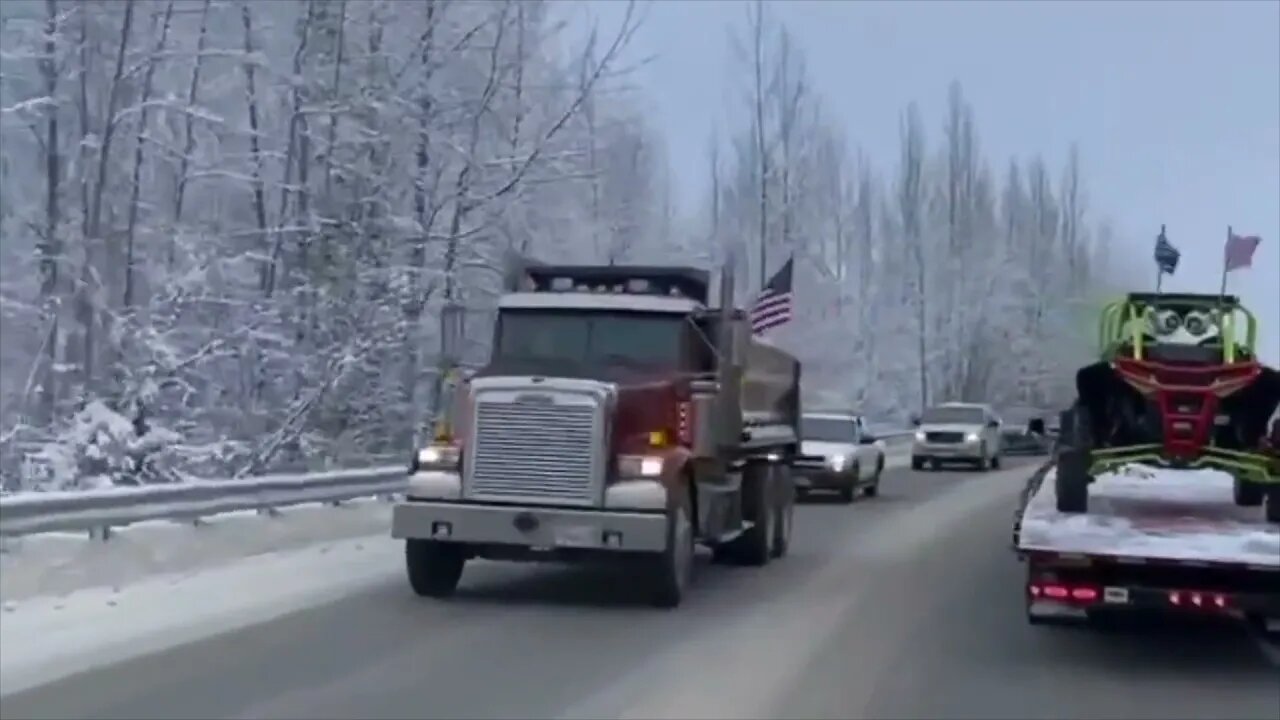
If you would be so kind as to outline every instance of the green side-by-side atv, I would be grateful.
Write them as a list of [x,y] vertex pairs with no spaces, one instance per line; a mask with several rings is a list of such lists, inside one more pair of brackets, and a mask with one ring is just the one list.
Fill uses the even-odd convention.
[[1267,521],[1280,524],[1280,450],[1276,414],[1280,401],[1280,372],[1260,364],[1255,354],[1257,327],[1255,317],[1232,296],[1163,293],[1133,293],[1104,307],[1098,332],[1102,359],[1076,372],[1077,401],[1062,414],[1056,487],[1058,511],[1077,514],[1088,511],[1088,486],[1095,476],[1124,464],[1137,462],[1173,468],[1210,468],[1226,471],[1235,478],[1235,502],[1242,506],[1264,505]]

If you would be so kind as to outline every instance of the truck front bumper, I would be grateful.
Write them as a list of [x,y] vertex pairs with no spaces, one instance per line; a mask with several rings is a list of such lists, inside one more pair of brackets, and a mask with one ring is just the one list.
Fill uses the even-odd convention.
[[535,551],[580,550],[615,552],[661,552],[667,547],[667,520],[664,512],[636,512],[517,506],[452,501],[408,500],[394,506],[392,520],[392,537],[398,539],[427,539],[481,546],[504,546],[508,548]]

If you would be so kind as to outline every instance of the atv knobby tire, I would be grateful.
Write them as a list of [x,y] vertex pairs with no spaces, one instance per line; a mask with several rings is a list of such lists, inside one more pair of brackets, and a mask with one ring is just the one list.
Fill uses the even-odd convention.
[[1264,513],[1267,523],[1280,524],[1280,487],[1272,486],[1267,489],[1264,505],[1265,506]]
[[1056,507],[1059,512],[1068,513],[1086,513],[1088,509],[1088,487],[1092,480],[1088,472],[1090,461],[1088,451],[1072,448],[1065,448],[1059,453],[1055,478]]
[[1236,505],[1242,507],[1257,507],[1263,504],[1266,495],[1264,486],[1254,483],[1249,482],[1239,478],[1235,478],[1233,484],[1233,498]]

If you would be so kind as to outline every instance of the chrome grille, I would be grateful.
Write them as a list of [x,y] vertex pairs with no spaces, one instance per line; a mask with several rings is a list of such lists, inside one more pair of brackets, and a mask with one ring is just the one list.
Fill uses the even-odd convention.
[[826,458],[822,456],[801,455],[794,458],[793,465],[797,467],[818,468],[824,468],[826,465]]
[[959,443],[963,442],[965,437],[964,433],[954,432],[926,432],[926,440],[931,443]]
[[475,406],[475,437],[468,467],[466,493],[467,498],[503,501],[548,501],[561,504],[595,505],[601,474],[599,467],[597,405],[582,402],[581,396],[557,403],[556,397],[543,395],[540,402],[485,398],[481,394]]

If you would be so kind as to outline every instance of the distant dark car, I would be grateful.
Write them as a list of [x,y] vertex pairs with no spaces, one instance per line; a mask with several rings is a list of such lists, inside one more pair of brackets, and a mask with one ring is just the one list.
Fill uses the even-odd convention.
[[1002,446],[1005,453],[1011,455],[1027,455],[1036,456],[1049,454],[1052,446],[1053,440],[1046,428],[1044,419],[1036,417],[1031,419],[1024,425],[1020,427],[1007,427],[1002,430]]

